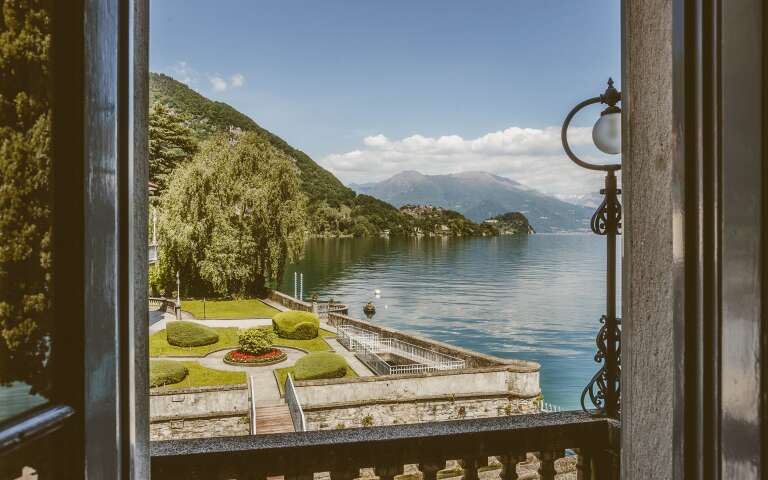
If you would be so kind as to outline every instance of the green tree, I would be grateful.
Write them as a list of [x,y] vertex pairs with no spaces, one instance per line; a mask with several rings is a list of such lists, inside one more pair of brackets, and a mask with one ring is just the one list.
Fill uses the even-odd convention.
[[149,113],[149,154],[150,170],[149,175],[150,181],[158,185],[158,193],[165,189],[169,177],[177,167],[190,159],[198,149],[191,130],[183,118],[161,102],[155,102],[152,106]]
[[45,394],[49,388],[46,372],[52,319],[51,304],[51,206],[50,173],[51,169],[50,116],[50,2],[39,0],[0,0],[0,239],[0,373],[0,385],[15,381],[26,381],[35,391]]
[[160,199],[159,238],[161,274],[167,284],[175,282],[174,271],[181,271],[183,293],[196,295],[249,296],[258,294],[269,281],[277,281],[282,277],[286,262],[298,260],[303,250],[306,233],[306,198],[300,187],[299,172],[292,159],[272,146],[256,133],[249,132],[235,135],[217,134],[203,144],[191,162],[177,169]]

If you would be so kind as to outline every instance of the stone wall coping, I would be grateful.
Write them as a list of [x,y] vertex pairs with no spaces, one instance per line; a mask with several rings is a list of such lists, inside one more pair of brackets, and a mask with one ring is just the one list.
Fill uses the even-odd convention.
[[229,385],[206,386],[196,387],[191,387],[180,389],[165,389],[161,387],[150,389],[150,396],[175,395],[191,394],[226,391],[243,390],[247,390],[248,388],[247,384],[233,384]]
[[502,365],[502,366],[447,370],[442,371],[418,373],[406,374],[384,375],[361,377],[348,377],[332,379],[309,380],[295,381],[295,387],[308,386],[317,386],[339,384],[374,382],[421,378],[456,375],[496,372],[506,371],[514,373],[534,373],[540,370],[536,368],[521,369],[516,366]]
[[425,403],[439,401],[482,400],[483,399],[502,398],[512,400],[526,400],[538,398],[539,394],[528,396],[513,395],[508,392],[479,392],[479,393],[444,395],[433,395],[429,396],[395,399],[372,399],[344,402],[335,402],[322,404],[308,405],[301,405],[304,412],[334,409],[360,407],[374,405],[401,404],[402,403]]
[[[595,417],[580,410],[530,415],[521,415],[356,428],[256,435],[152,441],[150,449],[154,468],[166,466],[169,470],[184,461],[202,469],[206,462],[214,462],[217,467],[221,465],[222,453],[232,465],[264,466],[276,471],[285,472],[288,462],[297,467],[299,460],[310,462],[301,464],[302,472],[327,471],[336,457],[329,455],[316,455],[311,453],[330,451],[345,453],[348,460],[368,464],[386,448],[388,455],[409,454],[396,458],[404,463],[420,463],[419,451],[429,454],[438,450],[449,457],[465,451],[469,441],[475,446],[482,442],[483,454],[498,455],[516,448],[522,451],[529,451],[586,446],[595,449],[618,448],[620,424],[617,420]],[[287,473],[300,473],[298,469]]]
[[238,416],[249,416],[249,410],[228,410],[224,411],[207,412],[199,414],[177,415],[173,415],[150,417],[150,423],[158,423],[181,420],[192,420],[213,419]]
[[449,344],[411,333],[407,333],[363,320],[336,313],[329,313],[329,323],[333,323],[333,320],[338,319],[343,323],[345,322],[355,325],[374,331],[378,331],[406,341],[410,339],[415,343],[428,344],[453,353],[452,354],[461,358],[472,358],[486,362],[492,365],[504,365],[513,366],[524,370],[518,370],[522,372],[539,371],[541,366],[536,362],[522,360],[506,359],[484,354],[460,347]]

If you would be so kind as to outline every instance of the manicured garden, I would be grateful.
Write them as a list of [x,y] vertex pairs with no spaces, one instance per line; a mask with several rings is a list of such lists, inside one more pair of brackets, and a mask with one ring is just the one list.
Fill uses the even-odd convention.
[[238,345],[238,327],[216,328],[209,329],[218,334],[218,340],[207,345],[191,346],[190,347],[180,346],[170,344],[167,337],[167,331],[172,328],[171,325],[179,323],[186,324],[194,322],[174,321],[168,323],[167,330],[162,330],[150,335],[149,342],[149,351],[150,357],[173,356],[190,356],[201,357],[206,355],[211,352],[231,347],[233,348]]
[[150,386],[168,389],[175,389],[204,386],[230,385],[246,383],[246,372],[238,372],[217,370],[204,367],[193,361],[151,360],[150,365]]
[[194,361],[161,360],[156,358],[177,356],[202,357],[217,350],[230,350],[223,358],[223,363],[253,367],[272,365],[285,360],[288,355],[278,347],[296,348],[309,353],[299,359],[294,366],[274,370],[282,392],[285,380],[290,373],[297,380],[305,380],[350,377],[357,376],[341,355],[334,353],[324,338],[333,337],[333,333],[319,328],[319,321],[316,315],[310,313],[289,311],[276,314],[271,324],[243,329],[236,327],[210,327],[194,321],[169,321],[165,329],[150,335],[150,356],[155,358],[151,362],[151,386],[157,388],[180,388],[196,386],[245,383],[246,373],[217,370],[203,367]]
[[[331,351],[332,349],[324,339],[325,338],[337,336],[332,332],[323,329],[319,329],[317,337],[306,340],[302,340],[282,338],[279,338],[274,341],[275,346],[282,346],[295,348],[309,352],[326,351]],[[269,327],[261,327],[265,329]]]
[[[219,338],[217,342],[208,345],[192,347],[181,347],[172,345],[168,343],[165,330],[158,331],[150,336],[149,347],[151,357],[172,356],[193,356],[202,357],[211,352],[228,348],[234,348],[238,346],[238,327],[214,327],[211,329],[218,334]],[[322,338],[335,337],[335,333],[320,328],[319,336],[308,340],[300,340],[280,338],[275,340],[274,345],[295,348],[309,352],[322,351],[330,351],[331,347]],[[258,328],[268,329],[271,327],[265,326]]]
[[238,339],[239,349],[228,352],[224,358],[224,362],[231,365],[252,366],[266,366],[281,362],[287,358],[287,354],[273,345],[274,341],[277,337],[274,331],[268,327],[254,327],[239,331]]
[[358,376],[354,371],[340,355],[329,352],[315,352],[299,359],[294,366],[276,369],[274,372],[278,383],[281,395],[284,393],[284,386],[288,375],[292,375],[296,381],[304,380],[342,378],[353,378]]
[[211,319],[215,320],[220,319],[224,320],[239,319],[270,318],[276,315],[280,311],[257,299],[245,299],[241,300],[204,300],[182,300],[182,310],[189,312],[197,319]]

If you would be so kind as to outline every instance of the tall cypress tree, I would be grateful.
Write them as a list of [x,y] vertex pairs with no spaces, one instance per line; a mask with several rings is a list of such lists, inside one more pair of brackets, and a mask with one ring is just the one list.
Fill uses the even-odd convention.
[[52,319],[51,304],[51,205],[52,199],[50,183],[51,161],[50,138],[50,20],[51,2],[43,0],[0,0],[0,385],[20,380],[29,383],[35,392],[46,393],[49,388],[46,372]]
[[149,117],[149,143],[150,181],[156,184],[160,194],[167,185],[169,177],[175,168],[191,158],[197,150],[196,144],[191,131],[182,117],[161,102],[156,102],[151,107]]

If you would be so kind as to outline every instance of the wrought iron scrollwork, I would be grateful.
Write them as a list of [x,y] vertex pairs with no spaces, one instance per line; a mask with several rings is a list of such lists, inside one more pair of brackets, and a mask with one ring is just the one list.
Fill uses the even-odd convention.
[[[620,320],[616,315],[616,279],[615,275],[616,263],[615,238],[620,234],[622,209],[618,196],[620,192],[616,185],[616,178],[612,171],[607,173],[606,180],[606,188],[600,191],[605,197],[590,221],[592,230],[595,234],[607,236],[607,259],[608,263],[607,278],[607,313],[600,318],[602,325],[596,338],[597,353],[594,358],[596,362],[602,365],[583,390],[581,397],[581,406],[586,411],[618,418],[620,411],[620,371],[621,341]],[[587,401],[595,407],[591,410],[587,408]]]
[[[621,193],[619,189],[616,194],[606,194],[601,204],[591,218],[591,228],[594,233],[600,235],[607,235],[613,229],[615,234],[620,234],[620,230],[622,213],[622,207],[617,194]],[[604,189],[601,193],[605,193]]]
[[[592,410],[596,415],[605,415],[606,399],[609,385],[612,380],[616,399],[616,409],[620,412],[620,375],[621,365],[620,361],[621,355],[621,338],[620,319],[617,319],[616,325],[614,329],[616,364],[616,371],[615,375],[609,375],[605,363],[594,375],[583,390],[580,398],[582,409],[586,411]],[[597,352],[593,359],[598,363],[604,363],[609,352],[608,343],[608,329],[607,318],[604,314],[599,321],[603,324],[598,334],[596,340]],[[587,398],[594,408],[589,410],[586,402]]]

